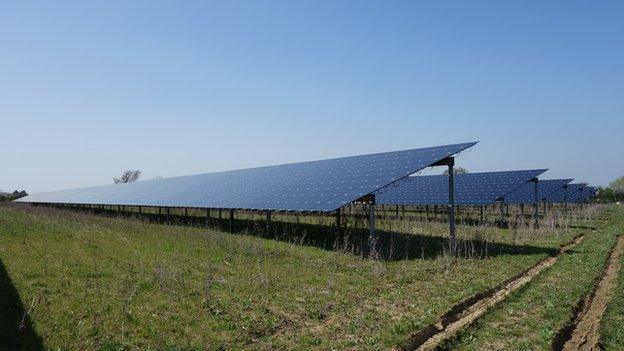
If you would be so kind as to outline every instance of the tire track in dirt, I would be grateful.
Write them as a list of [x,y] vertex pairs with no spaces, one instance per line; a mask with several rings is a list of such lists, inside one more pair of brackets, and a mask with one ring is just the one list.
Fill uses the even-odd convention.
[[572,248],[583,240],[584,233],[571,240],[568,244],[561,246],[556,255],[545,258],[519,274],[488,290],[472,296],[454,306],[439,319],[437,323],[429,325],[410,337],[404,350],[416,350],[421,351],[430,350],[434,350],[444,341],[449,339],[462,329],[470,325],[493,306],[502,301],[513,292],[524,286],[543,271],[555,264],[560,254],[564,253]]
[[569,328],[571,331],[568,339],[560,350],[568,351],[579,350],[579,351],[600,350],[600,323],[605,310],[610,300],[613,291],[616,287],[616,281],[620,267],[620,259],[624,252],[624,236],[619,236],[609,258],[608,263],[600,280],[595,289],[588,299],[581,302],[581,306],[577,310],[573,325]]

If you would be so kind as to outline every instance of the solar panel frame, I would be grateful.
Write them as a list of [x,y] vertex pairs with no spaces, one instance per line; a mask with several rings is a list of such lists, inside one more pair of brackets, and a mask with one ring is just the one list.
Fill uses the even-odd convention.
[[61,203],[74,204],[209,208],[311,212],[328,212],[333,211],[449,157],[474,146],[477,142],[469,142],[431,147],[287,164],[159,179],[123,184],[115,184],[35,194],[20,198],[17,202],[40,203]]
[[[527,170],[471,173],[454,175],[454,201],[456,206],[483,206],[491,204],[499,200],[522,185],[546,171],[546,169],[537,169],[533,170]],[[429,176],[418,176],[410,177],[395,186],[390,186],[376,192],[377,203],[385,205],[448,205],[448,175],[431,175]]]

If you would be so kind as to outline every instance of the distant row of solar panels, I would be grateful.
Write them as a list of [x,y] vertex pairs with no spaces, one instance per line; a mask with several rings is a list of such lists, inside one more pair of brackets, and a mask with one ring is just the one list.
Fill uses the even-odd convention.
[[[535,184],[531,183],[526,183],[518,189],[510,194],[504,197],[504,201],[507,203],[518,204],[535,203]],[[559,189],[563,188],[566,184],[570,183],[573,179],[558,179],[542,180],[540,179],[537,183],[537,188],[538,192],[537,197],[537,201],[545,201],[545,198]]]
[[[546,171],[546,169],[492,172],[460,174],[454,176],[454,203],[459,206],[479,206],[488,205],[501,200]],[[388,205],[398,204],[403,205],[447,205],[449,201],[449,189],[448,176],[442,175],[435,175],[431,176],[420,176],[410,177],[405,181],[393,186],[386,187],[376,192],[377,203]]]
[[[365,196],[374,194],[378,204],[433,205],[448,205],[448,176],[411,176],[423,169],[432,166],[473,146],[476,142],[465,143],[306,162],[160,179],[124,184],[116,184],[35,194],[16,200],[21,202],[38,203],[53,203],[210,208],[292,211],[328,212],[336,210]],[[547,169],[531,170],[461,174],[455,176],[455,203],[459,206],[472,206],[487,205],[497,201],[512,203],[535,203],[535,187],[532,182]],[[566,185],[571,179],[541,181],[537,182],[539,201],[564,202],[583,202],[596,193],[591,191],[581,192],[585,185],[577,184]]]

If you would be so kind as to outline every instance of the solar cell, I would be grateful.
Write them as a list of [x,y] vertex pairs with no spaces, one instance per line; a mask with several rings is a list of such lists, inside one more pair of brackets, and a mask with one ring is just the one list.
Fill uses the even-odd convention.
[[[527,183],[521,187],[506,196],[505,197],[504,202],[515,204],[533,204],[535,201],[535,193],[534,184],[529,184]],[[538,201],[543,201],[548,196],[573,180],[571,179],[557,179],[541,180],[538,181]]]
[[473,146],[476,142],[458,144],[322,160],[195,175],[160,179],[124,184],[117,184],[36,194],[21,198],[19,202],[88,204],[215,208],[267,210],[318,211],[322,212],[335,210],[362,197],[425,168],[439,161]]
[[[460,206],[477,206],[491,204],[546,171],[545,169],[532,170],[471,173],[454,175],[455,187],[455,205]],[[442,175],[434,175],[432,176],[413,176],[395,185],[391,185],[376,192],[376,200],[377,204],[396,205],[448,205],[448,176]]]

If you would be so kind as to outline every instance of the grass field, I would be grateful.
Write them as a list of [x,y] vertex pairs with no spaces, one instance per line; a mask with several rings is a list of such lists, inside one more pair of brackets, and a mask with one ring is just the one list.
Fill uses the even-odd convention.
[[[585,229],[551,229],[517,231],[459,226],[459,236],[464,239],[465,258],[453,258],[444,254],[446,224],[390,221],[379,226],[419,238],[417,244],[427,240],[439,243],[438,253],[387,261],[373,260],[349,252],[200,228],[142,223],[134,220],[102,217],[56,209],[11,206],[0,208],[0,291],[3,307],[0,311],[0,346],[28,349],[75,350],[176,349],[382,349],[402,345],[410,334],[430,323],[456,303],[526,269]],[[538,282],[522,290],[530,296],[548,293],[543,306],[536,309],[547,315],[534,320],[549,323],[537,335],[536,340],[545,343],[574,299],[588,288],[615,233],[593,235]],[[487,316],[508,325],[508,338],[513,339],[519,318],[509,318],[509,310],[502,308]],[[563,301],[555,312],[548,312],[556,297],[553,288],[561,285]],[[488,243],[489,250],[470,255],[473,241]],[[478,328],[461,338],[470,349],[472,335],[490,335]],[[531,305],[521,301],[513,305],[513,311],[520,311]],[[578,284],[568,284],[573,277]],[[582,267],[579,261],[592,264]]]
[[[614,289],[612,299],[606,310],[601,328],[601,333],[604,349],[615,351],[624,349],[624,256],[622,256],[620,260],[620,268],[616,288]],[[619,216],[620,223],[619,230],[619,235],[624,235],[624,215]]]
[[598,223],[598,229],[585,236],[584,240],[568,253],[562,255],[556,264],[533,281],[529,285],[494,308],[470,328],[461,333],[456,339],[447,343],[444,349],[477,350],[526,350],[549,349],[556,333],[566,324],[572,311],[579,300],[590,293],[603,270],[608,256],[616,240],[616,236],[622,233],[624,226],[624,211],[609,210],[605,215],[609,218]]

